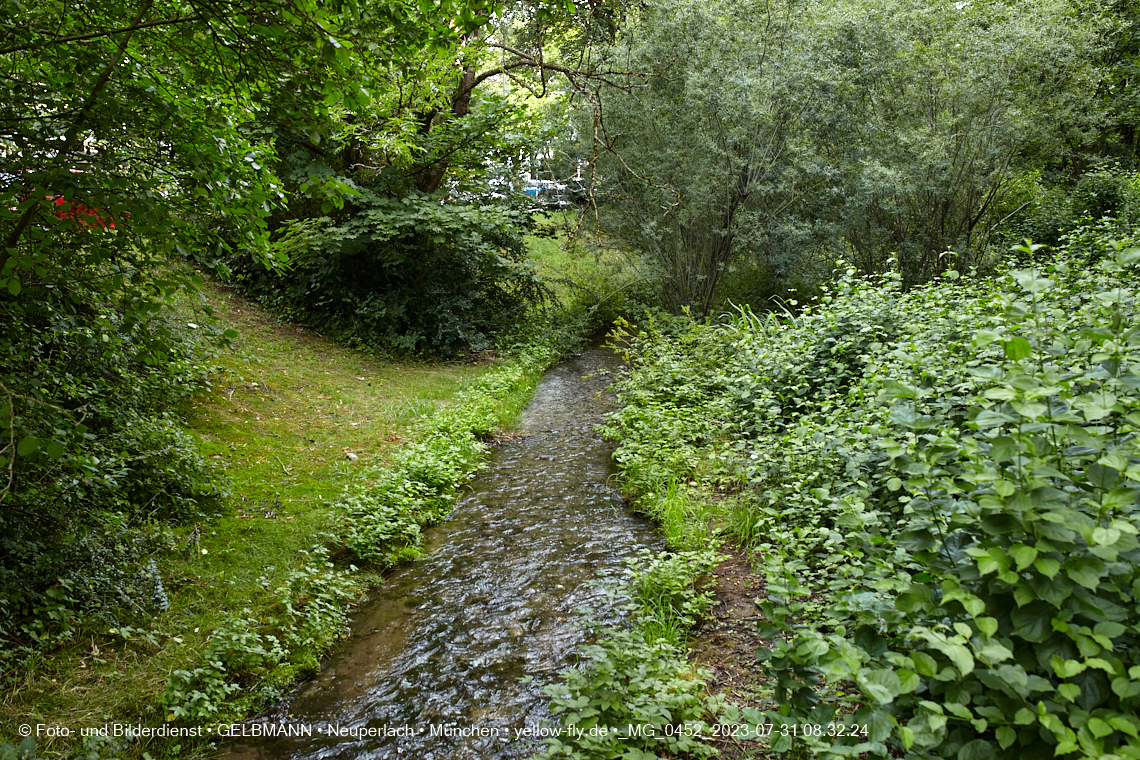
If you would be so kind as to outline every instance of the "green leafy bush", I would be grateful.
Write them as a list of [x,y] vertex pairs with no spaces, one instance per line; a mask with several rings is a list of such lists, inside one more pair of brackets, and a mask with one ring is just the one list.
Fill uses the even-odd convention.
[[[1074,239],[1090,244],[1106,246],[1109,239],[1122,239],[1131,234],[1140,220],[1140,180],[1134,171],[1127,172],[1114,165],[1105,165],[1084,173],[1074,182],[1046,188],[1034,177],[1024,188],[1026,207],[1002,225],[999,235],[1011,245],[1025,239],[1056,247],[1064,246],[1076,253]],[[1089,251],[1098,259],[1108,251]],[[1022,265],[1032,265],[1036,262],[1026,261]]]
[[[821,757],[1134,757],[1140,753],[1136,698],[1140,696],[1140,602],[1137,426],[1140,422],[1137,250],[1089,234],[1086,241],[1108,251],[1093,267],[1081,249],[1064,252],[1042,270],[1016,270],[1003,279],[963,281],[955,271],[927,287],[902,291],[897,274],[871,282],[843,274],[817,305],[792,320],[762,320],[743,314],[724,327],[694,325],[680,338],[647,334],[640,364],[623,396],[639,409],[621,413],[622,456],[636,452],[668,471],[678,464],[653,453],[652,435],[635,433],[630,422],[673,399],[683,414],[720,420],[719,434],[702,437],[695,423],[672,446],[688,445],[686,476],[716,471],[739,491],[735,510],[748,527],[768,584],[761,635],[773,643],[758,652],[758,665],[770,678],[769,722],[822,725],[823,734],[772,739],[772,750],[787,751],[796,743]],[[670,374],[703,391],[680,404]],[[863,728],[852,737],[829,737],[826,727],[842,723]]]
[[[237,718],[271,700],[280,698],[299,672],[317,668],[320,656],[347,633],[348,625],[346,604],[357,596],[357,584],[348,571],[336,568],[322,546],[305,553],[302,566],[286,572],[282,584],[275,590],[281,613],[263,620],[254,619],[248,609],[229,619],[212,633],[200,665],[192,670],[176,670],[168,679],[166,689],[157,697],[169,720],[188,722]],[[280,632],[280,636],[264,633],[268,628]],[[259,584],[269,584],[268,578],[261,578]]]
[[550,700],[550,710],[559,717],[563,733],[547,740],[546,758],[655,758],[660,756],[715,757],[716,750],[700,740],[712,733],[708,721],[716,716],[723,705],[705,695],[707,673],[689,665],[682,646],[689,630],[712,603],[709,594],[696,591],[696,582],[723,558],[707,548],[702,551],[654,554],[646,550],[641,557],[627,561],[631,576],[608,593],[610,603],[630,616],[630,627],[592,624],[597,643],[579,647],[579,654],[587,659],[587,666],[561,671],[562,681],[542,688]]
[[215,512],[228,492],[224,476],[208,465],[172,410],[182,399],[199,389],[209,371],[211,354],[226,336],[188,320],[199,318],[170,310],[143,317],[107,303],[94,308],[51,289],[41,292],[30,317],[23,313],[29,303],[8,301],[0,311],[0,393],[0,499],[0,669],[38,648],[71,638],[77,625],[94,618],[115,626],[158,612],[166,601],[161,579],[149,558],[171,540],[164,527]]
[[331,643],[343,637],[348,629],[346,603],[356,597],[356,583],[351,577],[350,572],[336,567],[329,559],[327,549],[318,547],[307,553],[305,564],[286,573],[283,584],[276,590],[285,618],[284,624],[278,621],[278,626],[284,630],[284,643],[293,652],[302,651],[318,654],[323,653]]
[[279,663],[286,655],[277,637],[259,633],[257,621],[244,617],[232,619],[213,633],[202,665],[192,670],[177,670],[169,678],[166,690],[158,698],[169,720],[200,721],[218,718],[230,696],[241,689],[243,680],[247,681]]
[[530,307],[546,298],[546,290],[530,264],[519,235],[530,223],[528,214],[502,205],[447,202],[414,193],[394,199],[366,189],[349,200],[349,213],[338,219],[323,217],[295,222],[276,245],[293,264],[287,273],[269,272],[254,258],[236,260],[235,269],[256,296],[296,320],[360,345],[451,356],[464,347],[481,350],[491,347],[494,338],[515,325]]

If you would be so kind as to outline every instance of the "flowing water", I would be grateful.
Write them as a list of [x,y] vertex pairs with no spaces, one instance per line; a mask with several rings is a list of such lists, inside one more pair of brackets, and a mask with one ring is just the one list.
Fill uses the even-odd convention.
[[[247,737],[234,742],[223,755],[228,760],[295,760],[323,758],[525,758],[542,747],[516,733],[551,720],[537,686],[519,680],[530,675],[539,683],[555,680],[558,671],[574,664],[573,653],[583,634],[574,624],[579,608],[604,606],[604,594],[589,581],[619,577],[623,560],[643,548],[662,548],[651,525],[625,508],[610,481],[612,450],[593,429],[613,405],[605,390],[618,363],[613,353],[597,348],[550,370],[520,420],[522,438],[501,446],[447,521],[428,532],[428,556],[394,573],[356,615],[349,644],[326,663],[318,677],[298,690],[276,713],[240,729]],[[285,729],[310,736],[247,736]]]

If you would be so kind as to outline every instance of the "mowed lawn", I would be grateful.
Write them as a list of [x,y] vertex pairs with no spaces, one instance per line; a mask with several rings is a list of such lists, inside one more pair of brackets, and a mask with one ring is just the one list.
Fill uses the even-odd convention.
[[[260,623],[271,620],[280,603],[274,592],[287,573],[317,559],[310,550],[323,545],[322,535],[337,519],[331,503],[363,476],[364,465],[380,463],[409,437],[412,424],[446,404],[464,384],[487,370],[489,363],[392,362],[334,344],[315,333],[284,322],[226,288],[209,283],[204,291],[222,325],[239,330],[233,349],[216,359],[221,366],[209,390],[192,399],[184,414],[207,459],[230,476],[233,491],[221,515],[170,531],[164,548],[155,558],[171,607],[148,624],[134,628],[91,627],[70,644],[44,654],[15,676],[0,695],[0,741],[19,742],[18,725],[41,724],[71,729],[71,737],[39,737],[38,754],[50,758],[72,756],[84,743],[78,731],[118,721],[158,726],[165,720],[157,700],[173,670],[196,668],[211,632],[224,620],[240,614]],[[190,757],[205,749],[200,745],[144,742],[132,747],[127,756]],[[375,576],[358,573],[362,595]]]

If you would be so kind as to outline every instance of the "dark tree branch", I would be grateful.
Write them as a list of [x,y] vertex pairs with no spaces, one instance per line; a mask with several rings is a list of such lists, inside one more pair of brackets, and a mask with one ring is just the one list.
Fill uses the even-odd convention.
[[169,19],[159,20],[136,24],[116,29],[61,37],[4,48],[0,48],[0,55],[30,50],[62,43],[108,37],[127,32],[133,32],[141,29],[199,21],[205,18],[201,15],[196,15]]
[[[144,0],[142,6],[123,37],[114,56],[108,61],[65,136],[64,143],[59,152],[59,156],[67,156],[74,148],[79,139],[86,117],[110,79],[115,70],[126,54],[128,46],[135,29],[139,28],[145,17],[151,10],[154,0]],[[16,246],[24,232],[38,213],[41,207],[40,201],[30,204],[5,242],[6,249],[0,257],[0,271],[6,264],[11,252]]]

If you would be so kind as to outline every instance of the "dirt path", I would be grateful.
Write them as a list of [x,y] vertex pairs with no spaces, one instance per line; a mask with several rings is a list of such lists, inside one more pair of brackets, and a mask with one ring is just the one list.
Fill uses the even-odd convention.
[[[708,684],[711,693],[725,696],[739,707],[756,707],[756,691],[764,680],[756,667],[755,650],[763,644],[757,633],[757,623],[763,616],[755,601],[765,595],[764,580],[754,575],[746,550],[729,549],[729,558],[715,569],[709,582],[714,595],[715,604],[708,616],[697,628],[691,650],[691,658],[695,664],[710,671],[714,676]],[[727,739],[712,743],[719,748],[723,758],[744,758],[748,750],[756,751],[756,742],[743,742]]]

